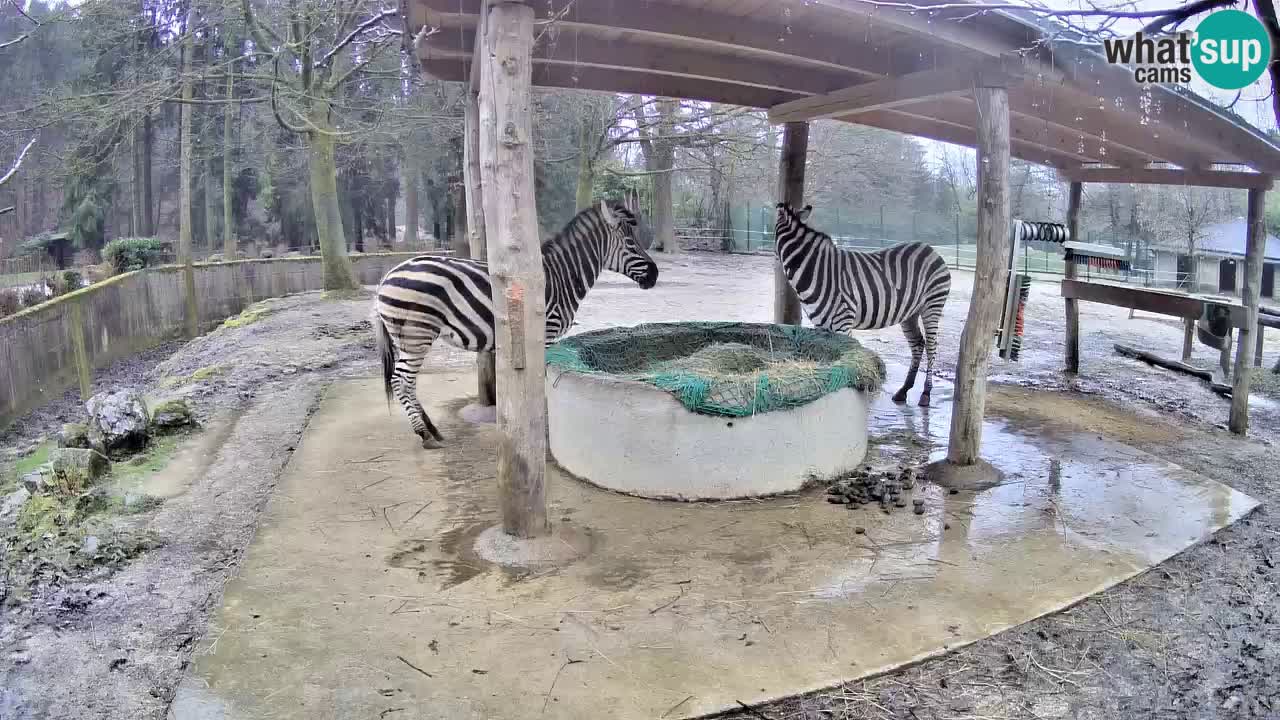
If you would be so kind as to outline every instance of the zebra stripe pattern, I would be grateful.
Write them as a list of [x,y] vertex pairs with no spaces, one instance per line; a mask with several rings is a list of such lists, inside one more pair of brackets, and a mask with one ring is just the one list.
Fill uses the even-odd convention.
[[[374,302],[373,318],[388,399],[394,396],[407,414],[412,428],[426,448],[444,441],[415,395],[417,374],[437,337],[456,347],[474,352],[494,350],[495,332],[491,285],[487,263],[476,260],[436,256],[418,256],[395,267],[381,281]],[[603,270],[608,269],[629,277],[645,290],[657,283],[658,268],[647,252],[636,243],[632,232],[637,223],[636,215],[625,207],[601,201],[576,215],[559,233],[542,245],[546,308],[546,341],[556,340],[571,328],[578,307]]]
[[816,327],[838,332],[884,328],[897,323],[911,345],[912,361],[903,386],[893,395],[894,402],[904,402],[916,379],[922,355],[927,353],[926,377],[918,405],[929,406],[939,324],[950,287],[950,275],[945,261],[927,243],[911,242],[871,252],[851,251],[837,247],[831,237],[806,225],[811,205],[797,211],[784,203],[778,203],[775,252],[789,284],[795,290],[808,316]]

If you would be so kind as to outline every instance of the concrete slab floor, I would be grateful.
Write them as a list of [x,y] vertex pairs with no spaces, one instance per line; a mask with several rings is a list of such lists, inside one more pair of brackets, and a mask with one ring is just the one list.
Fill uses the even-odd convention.
[[[419,392],[450,443],[443,450],[423,451],[396,407],[389,413],[378,380],[333,385],[299,445],[213,626],[170,710],[175,720],[286,718],[313,720],[332,718],[674,718],[694,716],[824,687],[944,652],[1062,608],[1158,563],[1250,512],[1257,504],[1246,495],[1096,434],[1158,432],[1141,418],[1089,400],[1005,387],[991,387],[983,454],[1005,473],[1005,483],[988,491],[951,495],[936,486],[917,487],[914,497],[927,499],[925,515],[829,505],[820,490],[764,501],[682,504],[627,497],[585,486],[548,469],[553,519],[589,539],[588,555],[565,567],[522,573],[491,566],[474,554],[474,538],[497,522],[494,479],[496,430],[457,417],[475,386],[471,373],[422,375]],[[872,410],[872,446],[884,458],[940,456],[949,424],[950,386],[941,384],[931,409],[892,405],[885,392]]]

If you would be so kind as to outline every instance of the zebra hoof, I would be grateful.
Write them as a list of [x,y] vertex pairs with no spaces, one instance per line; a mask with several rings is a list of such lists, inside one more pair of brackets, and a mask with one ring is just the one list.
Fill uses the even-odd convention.
[[424,435],[422,438],[422,445],[423,449],[439,449],[444,447],[444,444],[442,440],[433,437],[429,435]]
[[918,407],[930,407],[930,396],[926,394],[922,394],[918,401]]
[[904,403],[907,398],[907,391],[904,389],[899,391],[892,396],[892,401],[896,403]]

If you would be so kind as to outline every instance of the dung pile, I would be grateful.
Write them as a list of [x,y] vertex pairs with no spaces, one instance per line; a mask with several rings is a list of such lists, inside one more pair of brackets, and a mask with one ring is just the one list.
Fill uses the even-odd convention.
[[[916,467],[898,466],[897,470],[875,470],[869,466],[864,466],[837,480],[828,487],[828,503],[843,504],[852,509],[877,503],[885,514],[891,513],[893,508],[907,508],[910,493],[915,487],[918,471]],[[914,514],[924,515],[924,498],[910,499]]]

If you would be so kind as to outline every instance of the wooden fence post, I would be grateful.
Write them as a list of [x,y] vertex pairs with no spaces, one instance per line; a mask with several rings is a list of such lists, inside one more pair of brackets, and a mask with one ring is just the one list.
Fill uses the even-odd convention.
[[88,356],[85,338],[86,328],[83,307],[83,296],[70,302],[67,332],[70,334],[76,367],[78,382],[82,401],[87,402],[92,394],[92,367]]
[[1264,217],[1265,205],[1265,190],[1251,189],[1248,193],[1248,235],[1246,253],[1246,264],[1241,295],[1246,317],[1244,327],[1237,329],[1238,339],[1232,382],[1232,399],[1228,424],[1231,432],[1242,435],[1248,431],[1248,396],[1252,371],[1248,354],[1255,333],[1261,332],[1258,326],[1258,311],[1266,236]]
[[975,90],[977,105],[977,167],[978,177],[977,250],[972,297],[965,326],[962,333],[957,368],[947,461],[954,465],[972,465],[978,463],[985,403],[986,379],[999,312],[1003,273],[1008,261],[1010,130],[1007,88],[978,86]]
[[486,52],[481,54],[479,151],[486,238],[495,239],[488,248],[495,314],[496,346],[497,423],[500,436],[497,469],[503,531],[523,539],[545,534],[548,528],[545,489],[546,427],[544,339],[545,331],[545,290],[535,202],[531,114],[531,55],[533,40],[533,8],[516,2],[495,2],[490,7],[483,34]]
[[[1073,298],[1067,298],[1065,302],[1066,323],[1065,336],[1065,370],[1070,373],[1079,373],[1079,311],[1077,301]],[[1079,219],[1082,203],[1082,182],[1074,181],[1069,184],[1067,223],[1070,240],[1079,241]],[[1068,261],[1064,266],[1064,279],[1074,279],[1076,275],[1076,264]]]
[[[487,262],[488,256],[484,222],[483,194],[481,186],[479,124],[479,101],[477,92],[469,90],[464,111],[464,157],[463,172],[467,215],[466,220],[467,235],[471,258]],[[478,404],[482,406],[494,406],[496,401],[495,382],[495,362],[493,352],[479,352],[477,356]]]
[[[809,128],[808,122],[786,122],[784,128],[779,173],[778,202],[785,202],[798,210],[803,204],[804,186]],[[802,321],[802,309],[798,296],[783,273],[780,263],[775,260],[774,323],[800,325]]]

